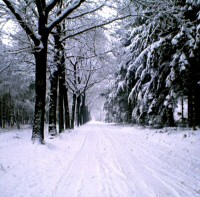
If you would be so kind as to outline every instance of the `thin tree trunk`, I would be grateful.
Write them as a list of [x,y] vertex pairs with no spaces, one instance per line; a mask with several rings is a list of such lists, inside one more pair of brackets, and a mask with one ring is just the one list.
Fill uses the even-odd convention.
[[79,96],[81,95],[77,96],[77,102],[76,107],[77,105],[76,110],[76,117],[77,125],[79,128],[80,124],[80,108],[81,100],[81,96]]
[[182,124],[184,124],[184,99],[182,95],[181,100],[181,114]]
[[65,129],[70,129],[70,115],[69,110],[68,95],[68,91],[66,87],[63,89],[65,90],[64,93],[64,101],[65,115]]
[[[77,102],[76,104],[77,98],[77,96],[75,92],[73,92],[73,96],[72,107],[72,111],[71,126],[72,130],[74,128],[75,116],[76,110],[76,106]],[[74,84],[76,88],[77,82],[77,66],[76,62],[73,66],[74,76]]]
[[54,71],[54,72],[51,77],[50,80],[51,87],[50,89],[50,93],[49,110],[49,134],[53,136],[57,134],[56,123],[56,119],[57,115],[56,117],[57,101],[57,95],[58,79],[58,71]]
[[194,58],[190,58],[190,64],[191,66],[189,71],[188,74],[190,80],[188,86],[188,123],[189,127],[191,127],[195,129],[196,125],[196,94],[195,95],[196,87],[196,82],[197,84],[196,77],[196,71],[195,64],[196,62]]
[[18,129],[20,129],[20,113],[18,109],[16,111],[15,118],[16,124]]
[[2,105],[3,103],[2,108],[2,128],[5,128],[6,124],[6,109],[5,100],[5,96],[3,96],[3,101]]
[[[68,89],[67,89],[65,84],[66,80],[65,75],[66,74],[65,71],[66,67],[65,69],[65,42],[61,42],[63,43],[60,43],[61,53],[61,71],[62,87],[63,97],[64,101],[63,99],[64,105],[64,117],[65,129],[70,129],[70,115],[69,111],[68,94]],[[62,35],[65,36],[66,36],[66,30],[65,21],[63,21],[60,25],[60,26],[62,29]],[[61,2],[61,6],[62,8],[62,4]]]
[[76,100],[76,95],[74,92],[73,97],[72,106],[72,110],[71,123],[71,127],[73,130],[74,126],[75,117],[76,107],[76,102],[77,98]]
[[63,132],[64,130],[64,112],[63,108],[64,106],[64,102],[63,104],[64,99],[63,96],[64,98],[63,91],[63,80],[60,76],[59,79],[59,133]]
[[195,108],[196,122],[196,126],[200,126],[200,88],[198,84],[196,84],[195,95],[195,104],[196,102]]
[[3,115],[2,110],[3,106],[2,108],[3,104],[2,101],[2,97],[0,97],[0,125],[1,129],[3,124],[2,122],[4,122],[2,120],[3,116],[2,113]]
[[200,114],[199,109],[200,111],[200,106],[199,102],[200,96],[199,97],[200,92],[199,87],[197,87],[196,83],[195,85],[192,79],[192,84],[190,88],[189,87],[188,98],[188,126],[194,128],[192,129],[196,129],[196,126],[200,124],[199,116]]
[[81,106],[80,119],[80,124],[82,125],[86,123],[86,111],[85,107],[86,109],[85,102],[85,91],[82,95],[82,102]]
[[[68,101],[66,88],[65,85],[65,50],[63,44],[59,42],[60,54],[60,70],[59,75],[60,73],[59,80],[59,89],[60,93],[59,97],[62,97],[58,99],[62,102],[62,106],[60,106],[60,116],[61,114],[60,118],[61,122],[60,120],[60,128],[61,128],[60,132],[62,132],[64,129],[65,123],[64,112],[65,108],[66,110],[65,114],[67,115],[67,111],[66,107],[67,109],[68,103],[65,101]],[[65,103],[67,106],[64,106]],[[59,37],[60,39],[60,36]],[[68,110],[69,112],[69,109]]]
[[14,111],[15,107],[13,102],[11,102],[11,115],[10,113],[11,117],[11,127],[15,126],[14,125]]
[[90,118],[90,113],[88,107],[86,105],[85,110],[86,108],[85,113],[86,111],[85,118],[85,123],[89,122],[91,117]]
[[174,118],[173,113],[173,108],[168,108],[167,113],[167,117],[168,121],[167,121],[169,126],[171,127],[175,126]]

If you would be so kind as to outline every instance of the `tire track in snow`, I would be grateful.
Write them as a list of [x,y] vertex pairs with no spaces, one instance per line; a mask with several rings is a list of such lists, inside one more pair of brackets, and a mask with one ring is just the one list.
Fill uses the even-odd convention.
[[[105,196],[117,196],[122,197],[129,196],[133,196],[134,191],[132,187],[129,187],[131,186],[127,184],[127,178],[120,164],[116,153],[112,145],[102,131],[102,126],[100,127],[101,141],[102,139],[100,150],[102,152],[101,157],[99,160],[100,169],[100,173],[102,174],[104,188],[108,191],[104,193],[108,194]],[[100,196],[104,196],[102,193]]]
[[[124,138],[122,142],[120,135],[119,137],[117,132],[113,133],[112,130],[109,132],[107,132],[107,136],[109,136],[110,140],[118,150],[118,152],[124,153],[128,153],[127,156],[129,158],[123,157],[123,160],[132,161],[131,163],[135,165],[132,170],[137,169],[137,175],[136,179],[144,177],[141,183],[145,181],[144,185],[145,185],[153,192],[150,194],[143,195],[148,197],[152,195],[151,197],[159,196],[167,196],[188,197],[190,196],[195,197],[200,196],[196,191],[192,192],[192,189],[187,187],[177,180],[176,177],[171,174],[170,173],[172,166],[167,165],[165,162],[154,156],[148,151],[148,147],[144,146],[145,140],[136,143],[132,141],[136,136],[130,136],[126,140],[124,145]],[[153,166],[153,169],[151,166],[152,162],[157,164],[158,169],[155,169],[156,165]],[[145,186],[139,185],[141,186],[140,190]],[[184,176],[183,172],[181,176]],[[132,158],[129,157],[132,155]],[[146,163],[149,162],[149,166],[148,163]],[[137,165],[134,164],[137,163]]]
[[[79,150],[74,158],[66,168],[65,172],[58,182],[56,187],[52,195],[52,197],[116,197],[198,197],[197,193],[192,191],[192,188],[189,188],[181,183],[179,178],[176,177],[177,173],[173,174],[172,166],[167,164],[165,160],[159,158],[157,154],[153,155],[160,147],[154,144],[149,143],[145,144],[145,137],[141,132],[141,136],[133,132],[124,132],[123,128],[115,126],[99,125],[87,125],[80,128],[78,132],[85,132],[84,140]],[[182,178],[186,175],[179,170],[179,173]],[[162,148],[161,153],[165,154],[167,150]],[[149,145],[153,145],[153,148],[149,149]],[[133,141],[135,137],[137,141]]]
[[96,195],[95,195],[94,188],[96,188],[99,192],[99,190],[103,190],[101,187],[93,183],[99,182],[95,174],[97,170],[98,172],[98,166],[95,158],[96,158],[95,154],[97,145],[97,139],[99,138],[93,137],[93,132],[89,131],[84,131],[84,129],[78,132],[86,132],[85,140],[76,156],[73,160],[68,168],[61,178],[56,188],[53,193],[52,197],[56,197],[71,196],[76,197],[81,196],[85,197],[86,196],[98,196]]
[[65,196],[82,197],[110,197],[114,196],[121,197],[132,196],[132,188],[126,184],[126,178],[120,168],[120,165],[112,148],[108,142],[109,142],[103,134],[102,131],[102,127],[95,126],[92,130],[88,130],[82,147],[65,172],[58,183],[53,193],[52,197],[61,197]]
[[[76,154],[75,156],[69,164],[66,169],[62,176],[60,178],[56,185],[56,186],[52,193],[52,197],[60,196],[59,195],[58,193],[62,191],[63,187],[66,187],[62,185],[64,184],[63,181],[66,181],[64,180],[70,178],[66,176],[70,170],[73,166],[73,164],[76,159],[80,154],[82,150],[82,148],[83,148],[86,141],[87,133],[86,133],[83,140],[82,145],[81,145],[79,150]],[[66,158],[67,160],[67,157]]]
[[[109,133],[109,129],[108,132],[107,130],[103,132],[107,137],[109,139],[110,143],[116,151],[118,155],[118,157],[124,172],[125,172],[126,176],[130,178],[127,179],[127,183],[132,187],[134,191],[132,196],[135,197],[154,197],[156,196],[150,186],[149,188],[147,182],[145,181],[145,177],[142,177],[141,174],[142,170],[139,168],[142,167],[140,162],[134,157],[130,158],[128,154],[127,148],[125,148],[123,143],[118,141],[108,134]],[[105,132],[107,132],[108,133],[106,135]]]
[[[144,157],[140,157],[137,153],[137,158],[143,158],[148,157],[149,163],[154,165],[153,169],[146,165],[146,168],[154,174],[159,174],[163,181],[165,182],[173,188],[177,190],[181,196],[186,196],[199,197],[199,192],[195,190],[196,186],[200,187],[200,183],[199,179],[200,177],[198,173],[194,176],[196,180],[196,185],[192,184],[190,183],[192,183],[194,179],[191,174],[192,170],[193,171],[191,167],[192,161],[188,160],[188,158],[183,159],[183,155],[179,153],[181,152],[180,151],[176,152],[171,146],[166,147],[160,146],[159,147],[152,143],[147,145],[147,141],[143,140],[138,143],[133,143],[133,139],[129,136],[126,140],[126,144],[127,144],[129,148],[134,146],[138,149],[138,153],[143,153],[141,154],[145,156]],[[172,148],[170,151],[172,155],[171,155],[173,159],[168,160],[168,162],[166,162],[166,157],[165,160],[159,158],[158,153],[165,155],[168,153],[170,148]],[[112,137],[116,138],[119,136],[115,135],[112,135]],[[150,150],[150,149],[154,150],[151,153]],[[144,137],[142,134],[140,137]],[[155,150],[159,149],[159,151],[155,151]],[[156,152],[157,156],[154,155]],[[157,166],[157,168],[154,167]]]

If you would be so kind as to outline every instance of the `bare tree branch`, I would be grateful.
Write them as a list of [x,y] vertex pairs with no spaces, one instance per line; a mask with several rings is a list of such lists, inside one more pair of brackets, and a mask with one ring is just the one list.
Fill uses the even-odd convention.
[[16,18],[18,22],[20,25],[24,30],[30,37],[34,43],[35,45],[39,45],[40,43],[40,41],[34,33],[28,26],[26,22],[23,20],[21,16],[16,10],[12,4],[9,0],[3,0],[3,1],[12,13]]
[[67,17],[67,19],[74,19],[82,17],[85,15],[90,14],[97,11],[105,6],[106,5],[102,5],[92,10],[82,13],[78,15],[73,16],[69,17],[71,16]]
[[50,11],[54,8],[59,1],[60,0],[51,0],[47,5],[46,7],[45,14],[48,15]]
[[45,0],[37,0],[35,1],[36,3],[36,7],[37,5],[38,12],[40,16],[40,17],[45,15],[44,11],[45,7]]
[[87,0],[74,0],[71,5],[67,6],[69,7],[65,9],[56,19],[46,26],[48,31],[50,32],[53,28],[63,20],[77,8],[84,2]]
[[9,65],[0,70],[0,74],[5,71],[5,70],[11,66],[11,62]]
[[61,42],[67,39],[74,37],[78,35],[94,29],[97,28],[110,24],[116,21],[124,19],[129,17],[136,16],[138,15],[125,15],[127,16],[118,17],[108,21],[103,22],[99,24],[85,29],[73,34],[71,34],[65,37],[61,40]]

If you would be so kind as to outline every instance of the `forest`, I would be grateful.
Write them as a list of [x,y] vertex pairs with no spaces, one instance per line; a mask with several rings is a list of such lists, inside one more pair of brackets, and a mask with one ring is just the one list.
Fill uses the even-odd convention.
[[0,127],[5,128],[29,124],[33,126],[32,135],[32,141],[37,140],[44,144],[44,127],[48,124],[48,133],[52,137],[64,131],[84,124],[92,118],[92,110],[101,111],[101,106],[104,101],[105,122],[127,123],[150,126],[158,128],[180,126],[196,129],[200,124],[200,6],[200,0],[119,0],[113,1],[93,0],[3,0],[0,3],[0,54],[1,58],[0,69]]
[[0,185],[0,197],[200,197],[200,192],[200,30],[200,0],[0,0]]

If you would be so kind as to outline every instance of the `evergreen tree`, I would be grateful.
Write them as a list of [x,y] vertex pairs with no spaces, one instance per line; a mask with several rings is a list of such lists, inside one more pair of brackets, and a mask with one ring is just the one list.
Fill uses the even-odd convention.
[[[123,83],[129,95],[127,99],[132,109],[132,121],[137,123],[164,126],[174,126],[174,111],[181,96],[188,99],[188,111],[189,125],[192,126],[199,124],[199,107],[198,100],[200,95],[198,83],[200,79],[199,76],[200,71],[198,66],[199,62],[199,11],[200,7],[198,1],[171,1],[167,3],[158,1],[144,1],[143,4],[135,3],[138,13],[138,17],[132,22],[130,35],[126,42],[126,54],[123,56],[128,60],[121,67],[125,67],[126,73]],[[112,90],[113,100],[117,100],[118,94],[118,88]],[[115,82],[120,87],[118,77],[122,75],[118,71],[118,76]],[[112,109],[116,108],[115,104],[119,107],[119,103],[115,103]],[[120,107],[117,113],[121,113],[122,109]]]

